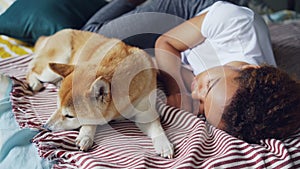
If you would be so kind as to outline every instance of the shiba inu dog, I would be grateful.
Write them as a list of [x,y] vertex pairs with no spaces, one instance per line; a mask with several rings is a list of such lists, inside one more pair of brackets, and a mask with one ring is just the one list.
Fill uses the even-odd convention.
[[79,129],[79,134],[76,140],[76,145],[83,151],[87,150],[92,146],[97,126],[105,124],[112,120],[124,118],[133,120],[140,129],[151,138],[155,149],[157,153],[164,157],[172,158],[174,153],[173,146],[169,141],[161,125],[159,117],[155,108],[156,86],[156,70],[154,68],[152,59],[148,56],[146,52],[135,47],[129,46],[117,39],[107,38],[98,34],[77,30],[65,29],[51,36],[39,38],[35,46],[35,52],[32,60],[29,66],[27,77],[28,82],[33,91],[39,91],[43,86],[42,82],[57,82],[61,80],[61,83],[58,94],[58,108],[45,124],[45,128],[53,131]]

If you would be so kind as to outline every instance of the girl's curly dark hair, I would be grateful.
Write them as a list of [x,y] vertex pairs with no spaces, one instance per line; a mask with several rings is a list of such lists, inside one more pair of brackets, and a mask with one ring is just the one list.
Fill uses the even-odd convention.
[[271,138],[280,139],[284,139],[299,131],[300,125],[300,83],[292,78],[286,72],[274,67],[265,65],[258,68],[250,68],[242,70],[240,76],[234,80],[238,81],[239,86],[230,103],[225,107],[222,119],[224,125],[223,130],[236,137],[244,140],[250,143],[258,143],[262,139]]

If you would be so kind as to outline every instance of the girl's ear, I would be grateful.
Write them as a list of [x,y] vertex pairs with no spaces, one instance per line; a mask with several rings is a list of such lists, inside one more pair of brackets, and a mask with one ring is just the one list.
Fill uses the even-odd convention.
[[56,73],[64,78],[68,76],[68,75],[74,71],[74,65],[65,64],[59,63],[49,63],[49,67]]

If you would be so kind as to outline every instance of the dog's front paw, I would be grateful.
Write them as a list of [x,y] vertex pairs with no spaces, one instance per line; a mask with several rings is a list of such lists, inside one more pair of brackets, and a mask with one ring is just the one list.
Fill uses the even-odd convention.
[[158,153],[160,156],[171,159],[172,157],[173,159],[174,153],[174,148],[173,144],[171,144],[165,134],[162,134],[156,137],[152,138],[152,140],[156,153]]
[[39,91],[43,88],[43,84],[41,82],[37,81],[35,82],[33,82],[29,83],[30,88],[34,91]]
[[33,75],[29,75],[27,79],[28,82],[30,87],[32,90],[32,91],[36,91],[35,92],[39,91],[43,88],[43,84],[35,77]]
[[76,139],[76,146],[82,151],[87,151],[91,146],[92,148],[93,143],[93,139],[86,135],[82,136],[79,135]]

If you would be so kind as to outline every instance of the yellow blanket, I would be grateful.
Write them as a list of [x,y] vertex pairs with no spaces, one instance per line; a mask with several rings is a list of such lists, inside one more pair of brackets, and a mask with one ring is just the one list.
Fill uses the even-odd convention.
[[4,35],[0,35],[0,60],[1,60],[12,57],[25,55],[33,52],[33,46],[31,46],[23,42],[9,37]]

